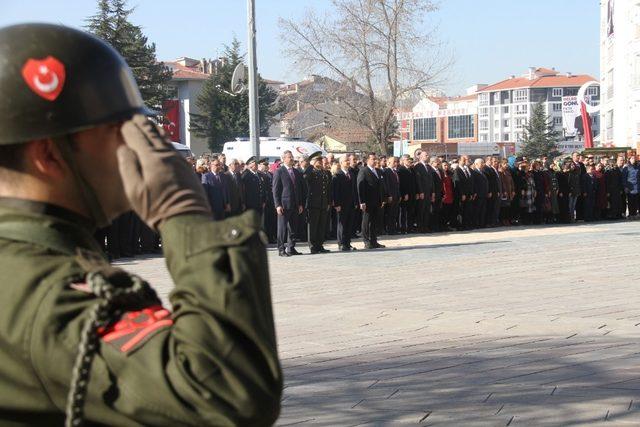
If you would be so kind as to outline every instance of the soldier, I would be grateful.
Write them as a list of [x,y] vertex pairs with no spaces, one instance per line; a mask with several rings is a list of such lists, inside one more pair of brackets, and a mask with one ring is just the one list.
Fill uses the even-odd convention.
[[330,207],[331,199],[331,176],[326,174],[323,165],[321,152],[315,152],[308,157],[313,169],[307,171],[305,177],[307,184],[308,236],[310,250],[311,254],[323,253],[330,252],[322,246],[325,239],[325,229]]
[[257,164],[257,160],[255,156],[250,156],[246,162],[246,167],[242,175],[243,199],[247,210],[254,210],[262,217],[266,203],[265,196],[265,192],[263,186],[263,181],[258,174]]
[[[277,353],[265,250],[255,212],[218,223],[213,222],[204,191],[188,164],[143,114],[147,113],[133,76],[121,56],[103,41],[78,30],[47,24],[26,24],[0,29],[0,91],[4,96],[0,102],[0,267],[3,311],[0,320],[0,425],[63,425],[66,411],[67,425],[156,425],[270,425],[278,418],[283,378]],[[110,265],[93,238],[93,231],[132,207],[150,228],[161,233],[167,265],[176,286],[170,298],[174,312],[164,309],[152,288],[142,279]]]
[[272,188],[273,176],[269,169],[269,162],[267,157],[260,160],[258,167],[258,173],[262,180],[262,186],[264,193],[265,202],[264,221],[264,229],[268,237],[269,243],[277,243],[277,221],[276,210],[272,194]]

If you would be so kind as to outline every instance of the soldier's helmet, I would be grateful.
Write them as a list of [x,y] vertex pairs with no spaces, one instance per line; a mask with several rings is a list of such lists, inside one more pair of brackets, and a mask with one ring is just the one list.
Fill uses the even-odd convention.
[[111,46],[90,34],[63,26],[47,24],[21,24],[0,29],[0,95],[0,144],[18,143],[40,138],[61,136],[108,123],[128,119],[135,113],[153,114],[144,104],[132,73],[125,61]]

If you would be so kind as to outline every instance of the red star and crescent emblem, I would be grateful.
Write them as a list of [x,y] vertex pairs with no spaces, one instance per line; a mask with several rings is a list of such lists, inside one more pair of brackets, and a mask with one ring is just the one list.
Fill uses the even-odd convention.
[[41,97],[49,101],[54,101],[61,94],[65,81],[65,68],[62,62],[51,56],[41,59],[28,59],[22,69],[22,75],[25,81],[32,91]]

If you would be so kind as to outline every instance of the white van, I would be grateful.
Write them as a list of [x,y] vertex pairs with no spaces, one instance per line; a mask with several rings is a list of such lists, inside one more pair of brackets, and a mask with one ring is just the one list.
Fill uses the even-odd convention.
[[[293,153],[294,158],[300,155],[307,156],[320,150],[324,155],[328,154],[319,145],[310,142],[295,138],[283,137],[260,137],[260,158],[268,158],[270,164],[280,159],[283,152],[289,150]],[[251,142],[248,138],[236,138],[236,140],[224,143],[222,152],[226,155],[227,161],[234,158],[244,162],[252,155]]]
[[175,150],[179,152],[183,157],[193,157],[193,154],[189,147],[183,144],[172,142],[172,144]]

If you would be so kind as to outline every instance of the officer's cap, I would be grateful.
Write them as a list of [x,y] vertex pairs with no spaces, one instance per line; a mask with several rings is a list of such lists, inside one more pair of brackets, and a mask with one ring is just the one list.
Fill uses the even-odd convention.
[[253,162],[256,162],[257,160],[256,156],[251,156],[246,159],[245,164],[248,165]]
[[314,152],[308,156],[308,161],[311,162],[315,159],[317,158],[321,158],[322,156],[322,151],[318,151]]

